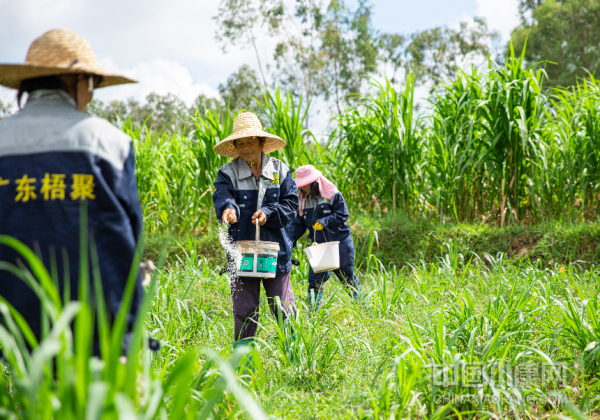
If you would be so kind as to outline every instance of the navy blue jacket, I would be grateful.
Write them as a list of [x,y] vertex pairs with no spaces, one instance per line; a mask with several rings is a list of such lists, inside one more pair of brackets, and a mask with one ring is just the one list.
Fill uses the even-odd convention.
[[[56,90],[38,90],[31,94],[25,107],[17,114],[0,121],[0,234],[15,237],[40,254],[50,274],[54,263],[62,296],[65,274],[70,276],[70,298],[77,299],[79,277],[80,204],[87,203],[89,236],[95,243],[105,299],[114,320],[119,309],[142,226],[142,220],[134,171],[134,157],[130,138],[106,121],[79,112],[74,102],[65,92]],[[40,337],[40,307],[38,299],[26,284],[8,272],[0,270],[0,292],[26,319],[36,335]],[[128,325],[133,325],[143,293],[139,273]],[[21,259],[11,248],[0,245],[0,260],[17,265]],[[66,267],[63,263],[65,257],[69,259]]]
[[[298,215],[289,227],[290,235],[294,243],[308,230],[310,241],[318,243],[336,241],[342,242],[351,240],[351,232],[347,222],[349,215],[348,207],[341,193],[337,192],[330,200],[328,200],[320,196],[307,195],[307,204],[303,212],[303,216]],[[324,227],[324,231],[317,231],[315,239],[315,233],[313,226],[316,222],[320,222]]]
[[263,153],[262,158],[262,172],[258,181],[245,161],[238,157],[222,167],[218,171],[217,182],[213,185],[217,188],[213,195],[213,200],[217,218],[221,220],[223,212],[227,209],[235,209],[238,222],[229,226],[229,234],[234,241],[255,239],[255,226],[252,222],[252,215],[258,210],[262,210],[266,216],[267,220],[266,224],[260,228],[260,239],[263,241],[278,242],[280,247],[277,262],[277,275],[289,272],[291,267],[292,242],[288,235],[286,227],[295,218],[298,207],[298,200],[297,189],[289,168],[282,162]]

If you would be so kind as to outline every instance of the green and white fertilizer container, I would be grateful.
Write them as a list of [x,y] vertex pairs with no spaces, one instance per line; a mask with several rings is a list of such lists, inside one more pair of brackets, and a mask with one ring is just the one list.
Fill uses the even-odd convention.
[[267,242],[259,240],[259,228],[257,224],[256,241],[239,241],[237,242],[241,255],[241,260],[238,269],[238,276],[243,277],[275,278],[276,274],[278,252],[280,248],[278,242]]

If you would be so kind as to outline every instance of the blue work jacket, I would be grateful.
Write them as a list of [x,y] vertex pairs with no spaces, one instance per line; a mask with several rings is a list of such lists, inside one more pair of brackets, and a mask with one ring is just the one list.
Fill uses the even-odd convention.
[[[62,297],[65,275],[70,275],[70,297],[76,299],[78,295],[80,252],[80,207],[82,202],[87,203],[89,239],[95,244],[104,296],[113,320],[118,313],[133,260],[142,225],[142,219],[134,170],[134,156],[130,138],[105,120],[87,115],[78,111],[72,98],[62,90],[38,90],[31,93],[25,107],[18,113],[0,121],[0,234],[15,237],[40,254],[49,273],[56,272]],[[7,299],[25,318],[36,336],[40,337],[41,317],[39,300],[25,283],[7,271],[0,270],[0,295]],[[139,273],[128,322],[132,327],[143,295]],[[0,261],[18,265],[23,260],[12,248],[0,245]],[[90,261],[90,279],[94,279]]]
[[229,234],[234,241],[249,240],[254,240],[256,227],[252,222],[252,215],[258,210],[262,210],[268,220],[260,229],[260,239],[263,241],[278,242],[280,247],[277,262],[277,275],[289,272],[291,267],[292,242],[288,235],[286,227],[296,217],[298,206],[298,195],[294,180],[288,167],[282,162],[263,153],[262,158],[262,172],[258,180],[252,173],[249,165],[240,157],[236,158],[218,170],[217,181],[214,185],[217,189],[212,196],[217,217],[220,221],[223,213],[226,209],[235,209],[238,221],[229,226]]
[[[303,216],[298,215],[289,227],[290,235],[294,244],[308,229],[310,241],[319,243],[335,241],[343,242],[351,240],[351,232],[347,222],[349,215],[348,208],[342,194],[338,192],[329,200],[319,196],[314,196],[309,194],[307,197],[307,204],[303,212]],[[324,231],[317,231],[315,239],[315,231],[312,226],[319,221],[324,227]]]

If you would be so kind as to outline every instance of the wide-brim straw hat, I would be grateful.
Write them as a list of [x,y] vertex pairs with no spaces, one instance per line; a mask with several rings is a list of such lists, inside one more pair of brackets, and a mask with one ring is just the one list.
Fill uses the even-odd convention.
[[251,137],[261,137],[265,139],[262,150],[266,153],[270,153],[282,148],[287,144],[284,140],[277,136],[263,131],[261,122],[255,114],[251,112],[241,112],[235,119],[233,125],[233,130],[232,134],[215,145],[213,150],[220,155],[234,159],[238,157],[239,153],[235,147],[233,141],[239,139]]
[[24,64],[0,64],[0,84],[9,88],[18,89],[24,80],[34,78],[67,74],[86,74],[102,76],[102,79],[97,88],[137,82],[134,80],[107,72],[100,66],[89,42],[80,35],[68,30],[58,29],[49,31],[33,41],[30,47]]

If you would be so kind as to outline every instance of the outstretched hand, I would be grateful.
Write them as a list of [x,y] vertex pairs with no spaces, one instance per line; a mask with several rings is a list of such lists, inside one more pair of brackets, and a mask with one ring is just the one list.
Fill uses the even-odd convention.
[[234,209],[226,209],[223,213],[222,217],[222,221],[226,224],[232,224],[237,222],[237,218],[236,213]]

